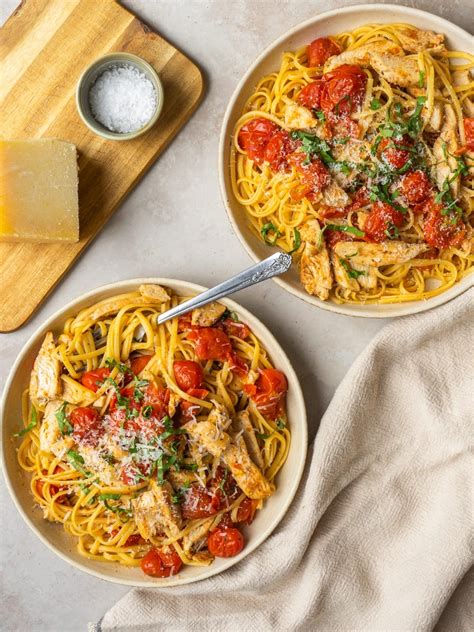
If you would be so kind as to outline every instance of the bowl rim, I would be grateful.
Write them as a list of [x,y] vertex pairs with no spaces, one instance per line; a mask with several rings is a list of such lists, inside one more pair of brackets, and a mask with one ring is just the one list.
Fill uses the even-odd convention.
[[[99,57],[89,64],[81,73],[76,85],[75,96],[76,108],[83,123],[95,134],[107,140],[116,140],[120,141],[131,140],[138,137],[150,130],[160,117],[163,108],[164,100],[164,92],[161,80],[157,72],[150,63],[138,55],[124,51],[111,52]],[[141,128],[125,133],[113,132],[94,119],[92,115],[89,117],[82,107],[81,97],[86,87],[86,81],[90,73],[101,65],[113,61],[126,63],[127,61],[144,72],[145,70],[150,75],[156,94],[156,107],[153,116]]]
[[[216,569],[213,564],[205,568],[201,577],[182,578],[178,575],[168,578],[163,578],[159,582],[146,579],[140,582],[115,576],[110,576],[87,566],[84,557],[84,563],[75,560],[64,553],[42,534],[24,510],[17,496],[13,482],[9,475],[5,456],[10,444],[3,440],[5,415],[7,402],[7,397],[21,362],[37,339],[44,334],[55,320],[62,318],[70,310],[104,292],[118,292],[125,287],[147,283],[159,284],[178,292],[202,292],[208,288],[201,285],[177,279],[161,277],[144,277],[124,280],[100,286],[81,294],[57,310],[38,326],[21,348],[8,374],[0,402],[0,418],[1,436],[0,463],[9,494],[24,521],[38,538],[54,553],[71,566],[97,578],[117,584],[146,588],[161,588],[182,585],[200,581],[221,573],[238,563],[248,556],[266,540],[281,522],[294,499],[299,487],[306,463],[308,448],[308,436],[306,404],[299,379],[285,351],[269,328],[251,312],[233,300],[226,298],[219,300],[245,319],[249,318],[265,331],[267,342],[277,347],[286,361],[285,372],[291,384],[293,396],[301,413],[297,423],[300,427],[302,451],[297,462],[297,466],[292,474],[289,490],[271,524],[248,544],[238,556],[225,560],[224,565]],[[53,523],[59,529],[61,525]]]
[[[363,3],[325,11],[294,26],[266,46],[250,65],[235,87],[226,108],[220,131],[218,150],[218,171],[221,196],[231,228],[252,260],[258,262],[261,258],[244,235],[239,226],[236,215],[231,208],[230,199],[232,191],[227,189],[226,183],[227,173],[229,167],[225,160],[225,156],[229,140],[227,130],[230,124],[233,110],[249,78],[266,57],[282,46],[283,42],[303,29],[317,24],[322,21],[345,14],[379,12],[405,14],[408,21],[411,16],[421,18],[426,17],[438,23],[441,29],[447,29],[450,36],[457,35],[474,39],[472,35],[462,28],[446,19],[427,11],[402,5],[374,3],[374,4]],[[359,318],[391,318],[409,315],[435,308],[457,297],[474,285],[474,274],[471,273],[437,296],[416,301],[394,303],[386,305],[380,303],[355,305],[349,304],[338,304],[331,301],[323,301],[306,293],[303,288],[294,287],[285,279],[285,275],[278,277],[273,277],[273,281],[286,291],[305,302],[331,312]],[[269,249],[269,254],[277,249]]]

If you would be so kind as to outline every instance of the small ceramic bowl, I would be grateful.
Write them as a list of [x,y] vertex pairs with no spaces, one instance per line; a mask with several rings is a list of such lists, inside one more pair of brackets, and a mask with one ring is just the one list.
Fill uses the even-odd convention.
[[[145,133],[155,124],[160,115],[163,106],[164,96],[162,84],[157,73],[149,63],[137,56],[126,52],[117,52],[108,54],[98,59],[85,69],[78,82],[76,90],[76,104],[80,117],[88,128],[98,135],[109,140],[129,140]],[[156,94],[156,105],[155,112],[145,125],[133,131],[124,133],[115,132],[110,130],[95,119],[90,108],[89,95],[90,90],[97,78],[109,68],[126,64],[130,65],[145,74],[152,83]]]

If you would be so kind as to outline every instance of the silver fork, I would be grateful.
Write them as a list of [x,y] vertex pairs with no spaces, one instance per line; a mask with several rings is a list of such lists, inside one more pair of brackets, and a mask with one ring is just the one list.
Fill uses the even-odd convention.
[[288,271],[292,263],[292,259],[291,255],[281,252],[277,252],[267,258],[214,287],[203,292],[158,316],[157,323],[162,324],[168,320],[186,313],[196,308],[217,300],[241,290]]

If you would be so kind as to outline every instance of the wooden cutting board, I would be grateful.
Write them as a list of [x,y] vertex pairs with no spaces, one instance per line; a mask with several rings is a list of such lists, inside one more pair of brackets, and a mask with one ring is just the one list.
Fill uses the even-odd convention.
[[[24,0],[0,31],[0,137],[4,139],[57,138],[72,142],[77,146],[79,170],[80,240],[77,244],[0,243],[0,331],[9,332],[23,325],[111,216],[125,196],[136,184],[197,107],[203,92],[203,80],[199,69],[183,54],[113,0]],[[145,135],[130,141],[108,141],[95,135],[82,123],[75,106],[75,90],[78,79],[85,67],[104,54],[123,50],[136,54],[148,61],[160,75],[165,95],[163,111],[156,125]]]

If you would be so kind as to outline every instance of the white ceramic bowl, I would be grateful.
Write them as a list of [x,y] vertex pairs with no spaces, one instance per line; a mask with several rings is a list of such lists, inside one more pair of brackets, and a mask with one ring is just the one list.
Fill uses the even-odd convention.
[[267,500],[251,526],[245,529],[246,546],[239,556],[227,559],[216,559],[210,567],[186,567],[175,577],[154,580],[144,575],[140,568],[129,568],[116,563],[99,562],[82,557],[76,550],[76,539],[66,533],[61,525],[43,520],[41,510],[34,505],[30,489],[30,475],[21,470],[16,459],[18,440],[12,441],[13,433],[18,431],[21,418],[21,394],[28,385],[30,373],[38,350],[47,331],[59,332],[67,318],[75,315],[83,308],[111,296],[135,290],[142,283],[156,283],[170,288],[180,295],[191,295],[203,291],[203,287],[182,281],[163,278],[153,278],[124,281],[101,287],[76,299],[54,314],[35,332],[22,349],[7,379],[1,408],[2,430],[2,454],[5,478],[11,495],[21,515],[37,536],[53,551],[71,565],[99,578],[118,583],[144,587],[159,587],[186,584],[212,576],[234,565],[248,555],[270,535],[285,514],[296,492],[303,471],[307,449],[307,431],[305,405],[299,382],[289,360],[275,338],[257,318],[236,303],[230,300],[221,301],[232,311],[236,311],[263,343],[276,367],[284,372],[288,380],[289,388],[287,402],[288,417],[292,435],[291,445],[287,460],[277,477],[277,489],[273,496]]
[[[375,4],[361,4],[322,13],[290,30],[268,47],[255,61],[239,83],[233,94],[225,114],[220,136],[219,157],[219,172],[221,191],[232,227],[250,256],[257,262],[270,255],[271,250],[252,233],[243,208],[233,196],[230,178],[230,153],[232,132],[248,98],[261,78],[279,67],[283,52],[297,49],[318,37],[347,31],[368,23],[409,23],[420,28],[432,30],[445,34],[448,47],[454,50],[472,51],[474,38],[464,30],[437,16],[417,9],[402,6]],[[442,304],[457,296],[473,284],[473,274],[465,278],[440,295],[426,300],[385,305],[362,305],[338,304],[328,301],[323,301],[306,293],[299,280],[297,268],[293,267],[287,274],[274,279],[281,287],[307,302],[327,310],[353,316],[381,318],[400,316],[423,311]]]

